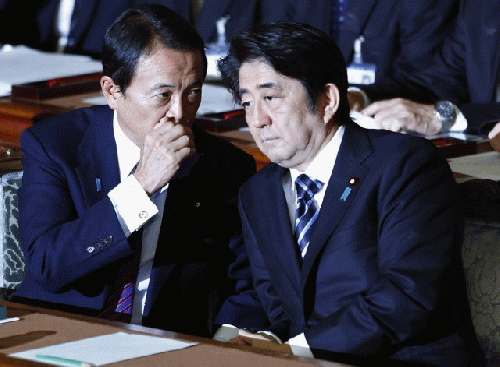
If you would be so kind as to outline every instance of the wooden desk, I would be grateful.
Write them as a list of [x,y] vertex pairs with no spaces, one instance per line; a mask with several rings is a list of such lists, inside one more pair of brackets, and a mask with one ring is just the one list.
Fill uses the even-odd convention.
[[71,314],[1,301],[0,306],[8,307],[8,317],[21,316],[21,321],[0,325],[0,366],[46,366],[42,364],[10,357],[8,355],[13,353],[76,340],[123,331],[130,333],[145,334],[199,343],[198,345],[184,349],[117,363],[112,366],[186,366],[235,366],[242,367],[267,366],[271,367],[344,366],[348,365],[319,360],[291,356],[285,352],[265,350],[253,347],[240,347],[207,339],[133,325],[124,324],[100,319]]

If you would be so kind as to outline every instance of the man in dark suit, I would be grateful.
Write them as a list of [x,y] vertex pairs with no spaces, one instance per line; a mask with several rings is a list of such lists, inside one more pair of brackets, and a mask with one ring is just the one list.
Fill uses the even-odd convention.
[[223,306],[216,323],[253,329],[275,340],[289,343],[294,354],[328,358],[331,351],[442,366],[481,365],[481,356],[471,324],[459,252],[462,227],[454,202],[455,183],[447,163],[425,139],[383,131],[362,129],[350,121],[347,97],[347,80],[344,60],[334,41],[325,34],[307,25],[279,24],[259,27],[254,33],[245,33],[233,39],[228,56],[220,64],[222,77],[244,107],[249,128],[258,146],[272,161],[241,187],[239,203],[244,241],[234,248],[239,258],[230,271],[239,279],[239,294],[229,298]]
[[309,24],[324,31],[334,37],[347,63],[353,62],[355,40],[361,36],[365,39],[361,45],[362,58],[364,63],[374,64],[376,68],[375,82],[377,83],[393,77],[399,70],[407,68],[415,60],[422,56],[427,57],[440,45],[457,11],[458,1],[454,0],[318,0],[295,1],[291,0],[262,0],[262,22],[279,21],[292,21]]
[[0,43],[17,44],[26,45],[33,48],[48,51],[56,51],[58,47],[59,33],[61,18],[66,16],[68,20],[67,29],[67,44],[60,48],[63,52],[101,57],[103,38],[106,30],[117,17],[127,9],[144,4],[155,3],[166,4],[166,0],[70,0],[69,13],[64,15],[65,9],[60,5],[68,0],[42,0],[38,1],[26,0],[6,0],[4,5],[0,5]]
[[199,129],[193,122],[201,100],[201,89],[206,70],[203,40],[183,18],[168,8],[156,4],[126,11],[110,28],[106,35],[103,57],[104,75],[101,80],[102,90],[109,106],[79,109],[42,122],[23,132],[21,139],[24,173],[22,187],[19,191],[20,233],[27,266],[26,277],[16,294],[16,299],[20,301],[191,334],[209,336],[214,315],[233,286],[226,276],[231,254],[228,246],[231,238],[240,231],[235,197],[240,186],[254,172],[255,164],[252,158],[230,144]]
[[[394,130],[406,129],[426,134],[431,134],[451,128],[460,131],[465,130],[472,133],[487,132],[500,117],[500,95],[498,91],[500,66],[500,0],[491,0],[479,2],[462,0],[456,26],[433,58],[420,60],[413,68],[402,73],[390,83],[369,87],[364,90],[373,101],[395,97],[403,97],[407,99],[389,99],[374,103],[366,109],[365,113],[375,117],[382,128]],[[435,108],[435,103],[444,100],[451,108],[451,121],[447,121]]]
[[165,0],[165,5],[182,15],[193,24],[198,32],[207,43],[217,41],[217,35],[216,22],[223,17],[229,17],[226,23],[225,30],[226,39],[228,40],[239,33],[244,30],[253,28],[260,20],[259,0]]

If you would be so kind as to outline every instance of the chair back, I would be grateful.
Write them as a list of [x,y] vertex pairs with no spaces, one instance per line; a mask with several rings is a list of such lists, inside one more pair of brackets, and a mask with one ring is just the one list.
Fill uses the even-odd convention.
[[24,256],[20,245],[19,236],[18,216],[19,218],[17,191],[21,185],[23,171],[11,172],[5,174],[0,177],[0,251],[3,261],[0,262],[0,287],[4,289],[16,289],[20,284],[24,278],[25,268]]
[[471,311],[472,319],[478,340],[490,364],[500,362],[500,234],[500,222],[476,218],[467,218],[465,225],[464,240],[462,250],[462,256],[467,284],[467,290]]

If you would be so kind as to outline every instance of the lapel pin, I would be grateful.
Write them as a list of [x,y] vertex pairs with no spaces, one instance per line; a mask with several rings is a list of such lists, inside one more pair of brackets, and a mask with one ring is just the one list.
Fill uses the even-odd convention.
[[96,178],[96,189],[98,192],[101,191],[102,187],[101,189],[101,182],[100,178]]
[[345,202],[350,194],[352,190],[352,188],[348,187],[346,187],[340,199],[340,200]]
[[359,178],[355,177],[351,177],[349,181],[349,185],[352,187],[357,185],[359,182]]

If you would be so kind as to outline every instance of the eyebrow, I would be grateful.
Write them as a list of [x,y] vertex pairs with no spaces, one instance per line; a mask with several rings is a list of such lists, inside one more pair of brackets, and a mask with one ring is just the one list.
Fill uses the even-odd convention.
[[[177,87],[175,85],[160,83],[156,84],[151,88],[151,90],[155,90],[165,88],[173,88]],[[203,80],[201,79],[199,79],[187,86],[186,90],[187,89],[194,87],[201,87],[203,84]]]
[[[282,90],[282,89],[277,83],[271,82],[267,82],[269,83],[263,83],[258,85],[257,88],[260,89],[271,89]],[[239,89],[239,94],[241,95],[245,93],[248,93],[249,91],[248,89],[242,88],[243,89]]]

